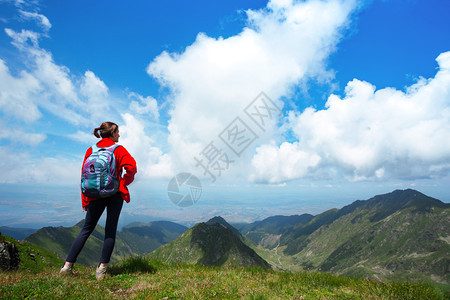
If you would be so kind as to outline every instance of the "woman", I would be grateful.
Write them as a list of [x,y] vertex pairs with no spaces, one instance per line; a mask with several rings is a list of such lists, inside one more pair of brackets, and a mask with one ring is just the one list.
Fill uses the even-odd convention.
[[[106,207],[107,212],[107,216],[105,228],[105,235],[100,262],[96,271],[96,277],[98,281],[105,277],[107,267],[114,247],[119,216],[121,211],[124,199],[128,203],[130,200],[129,192],[127,186],[132,182],[137,171],[136,164],[134,159],[123,146],[119,146],[114,149],[114,155],[116,167],[116,173],[119,180],[118,192],[110,196],[102,198],[89,198],[82,193],[81,195],[83,212],[87,212],[83,228],[73,243],[70,250],[65,263],[59,272],[62,274],[73,274],[72,268],[87,239],[93,231],[99,219]],[[119,141],[119,128],[115,123],[109,122],[103,122],[100,127],[94,129],[93,134],[98,138],[103,138],[95,145],[99,148],[106,148],[112,146]],[[94,146],[86,151],[83,163],[83,167],[86,160],[93,152],[93,148],[98,149]],[[122,178],[122,172],[124,168],[126,173]]]

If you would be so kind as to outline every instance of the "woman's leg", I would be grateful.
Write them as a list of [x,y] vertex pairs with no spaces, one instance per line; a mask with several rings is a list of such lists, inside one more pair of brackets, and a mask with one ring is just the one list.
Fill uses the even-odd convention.
[[87,209],[85,221],[83,227],[73,243],[65,262],[75,263],[77,258],[79,254],[83,248],[88,238],[93,231],[106,206],[104,199],[98,199],[90,202]]
[[105,228],[105,236],[100,263],[104,265],[105,264],[109,263],[114,248],[118,222],[119,218],[123,204],[123,200],[121,194],[117,192],[117,194],[109,198],[108,198],[106,206],[107,208],[107,216]]

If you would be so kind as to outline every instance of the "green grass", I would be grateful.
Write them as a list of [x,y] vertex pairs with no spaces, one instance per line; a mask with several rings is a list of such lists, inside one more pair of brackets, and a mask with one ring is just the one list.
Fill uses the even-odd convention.
[[170,299],[448,299],[450,295],[448,291],[441,290],[426,284],[398,283],[383,283],[357,278],[345,277],[313,272],[293,273],[255,268],[225,268],[190,265],[168,264],[135,255],[111,266],[108,274],[102,282],[95,281],[95,268],[76,267],[74,276],[63,277],[58,275],[58,268],[37,273],[28,272],[24,270],[16,272],[0,272],[0,299]]
[[12,238],[4,235],[0,235],[0,241],[4,241],[15,244],[18,249],[20,262],[19,265],[19,271],[28,272],[33,272],[31,273],[39,272],[44,269],[54,268],[54,267],[63,265],[63,260],[59,259],[55,254],[43,248],[33,244],[26,242],[19,242]]

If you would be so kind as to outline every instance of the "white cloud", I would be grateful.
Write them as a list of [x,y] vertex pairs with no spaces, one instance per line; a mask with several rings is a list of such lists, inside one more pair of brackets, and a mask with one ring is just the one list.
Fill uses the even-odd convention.
[[53,101],[57,102],[59,107],[76,106],[82,104],[78,97],[76,89],[70,77],[70,71],[66,66],[58,65],[54,62],[51,54],[43,49],[39,48],[28,48],[29,57],[33,60],[35,67],[33,71],[34,76],[40,80],[47,88],[51,94]]
[[26,30],[22,29],[21,32],[17,32],[9,28],[5,28],[5,33],[12,38],[12,42],[11,43],[20,50],[23,51],[27,49],[27,48],[31,45],[27,42],[30,41],[32,47],[38,47],[38,41],[40,37],[40,34],[29,30]]
[[40,34],[25,30],[18,32],[6,28],[6,32],[12,39],[12,44],[25,55],[27,70],[23,70],[17,78],[12,75],[4,62],[0,60],[0,86],[5,86],[0,96],[0,109],[20,120],[35,121],[41,117],[41,108],[56,116],[65,120],[71,124],[91,126],[99,122],[103,122],[105,118],[113,116],[118,117],[119,113],[114,113],[111,108],[111,101],[106,84],[91,71],[86,71],[83,77],[79,79],[74,77],[66,66],[55,64],[51,53],[39,47],[38,41]]
[[46,31],[49,31],[52,25],[47,17],[41,14],[35,12],[31,12],[20,10],[19,11],[19,12],[24,19],[28,19],[37,21],[40,26]]
[[0,139],[7,139],[13,141],[17,143],[33,146],[36,146],[40,144],[46,139],[46,135],[37,133],[29,133],[17,128],[7,128],[3,122],[0,122],[1,127],[0,128]]
[[81,93],[85,96],[91,101],[95,103],[95,105],[99,105],[97,102],[104,100],[108,95],[108,89],[104,82],[97,77],[92,71],[86,71],[84,75],[82,83],[80,87],[81,89]]
[[247,11],[249,25],[237,35],[226,38],[212,38],[200,33],[192,45],[188,46],[182,54],[161,53],[148,67],[147,72],[159,80],[161,84],[170,88],[173,106],[170,112],[169,131],[169,141],[173,163],[179,168],[192,167],[194,162],[193,158],[213,139],[262,91],[282,106],[278,99],[282,96],[288,96],[294,86],[307,77],[326,77],[330,75],[325,71],[325,61],[340,39],[341,32],[349,21],[349,16],[355,8],[355,1],[331,0],[302,2],[286,1],[270,1],[265,9]]
[[83,110],[88,114],[90,119],[102,123],[106,118],[110,118],[112,107],[107,85],[91,71],[86,71],[82,80],[80,87],[80,94],[84,97]]
[[[299,141],[288,145],[284,143],[278,148],[266,146],[260,148],[253,160],[253,179],[268,182],[276,182],[304,177],[345,176],[351,180],[434,177],[448,174],[450,166],[450,52],[440,54],[437,59],[440,68],[435,77],[428,80],[421,79],[404,92],[391,88],[385,88],[377,91],[372,84],[355,79],[347,84],[343,100],[334,94],[330,96],[324,110],[307,109],[301,114],[290,112],[289,121],[293,133]],[[297,172],[282,169],[279,165],[283,158],[287,164],[298,162]],[[334,173],[322,174],[322,170],[329,170]],[[289,153],[286,148],[294,150]]]
[[30,153],[23,151],[17,151],[8,147],[0,146],[0,156],[9,158],[0,161],[0,168],[8,172],[0,172],[0,183],[24,183],[28,184],[33,183],[38,183],[56,185],[61,185],[70,182],[79,182],[81,169],[80,168],[80,162],[71,160],[65,157],[33,157]]
[[158,121],[159,117],[159,113],[158,106],[156,99],[150,96],[144,98],[144,97],[136,93],[133,92],[129,94],[129,99],[135,99],[137,100],[132,100],[129,106],[130,111],[136,114],[144,115],[148,115],[150,116],[152,120],[154,120]]
[[29,180],[22,182],[42,183],[46,184],[63,185],[67,183],[71,183],[75,186],[79,186],[81,170],[80,161],[71,159],[61,156],[55,157],[43,157],[36,160],[35,159],[35,163],[30,166],[31,171],[21,171],[25,173],[28,172]]
[[173,175],[170,157],[162,152],[162,150],[158,147],[156,142],[146,135],[145,131],[145,123],[128,113],[122,114],[122,118],[126,124],[119,125],[120,131],[120,137],[119,144],[123,145],[135,159],[137,163],[137,167],[139,175],[137,176],[138,180],[144,180],[150,178],[168,178]]
[[93,135],[93,129],[92,132],[82,131],[78,130],[76,133],[67,135],[67,137],[73,140],[83,144],[92,145],[98,142],[98,138]]
[[[309,173],[309,169],[317,166],[322,158],[316,154],[301,150],[299,143],[289,143],[285,142],[278,147],[274,144],[266,144],[256,149],[256,153],[252,161],[252,165],[254,170],[249,179],[254,182],[259,182],[278,183],[293,178],[303,177]],[[268,178],[267,174],[271,176]]]
[[33,76],[25,71],[20,72],[19,76],[15,77],[10,74],[9,70],[4,61],[0,59],[0,109],[5,113],[25,122],[33,122],[40,118],[42,114],[39,110],[37,104],[32,100],[37,93],[41,91],[42,88],[40,82]]
[[[18,95],[17,99],[18,103],[27,102],[34,111],[31,120],[35,121],[39,118],[40,114],[38,107],[43,108],[53,114],[73,124],[87,123],[88,119],[78,112],[85,108],[82,102],[78,96],[77,90],[70,77],[70,72],[68,68],[62,65],[58,65],[54,62],[51,54],[45,50],[40,48],[38,44],[39,34],[25,30],[19,32],[9,29],[4,30],[12,39],[12,44],[19,50],[25,54],[27,59],[25,62],[29,67],[29,71],[21,71],[22,76],[18,78],[13,77],[5,67],[3,69],[2,77],[11,78],[15,79],[16,83],[12,92]],[[25,86],[25,93],[30,89],[26,86],[30,82],[34,83],[30,86],[34,88],[32,93],[28,92],[25,96],[24,91],[20,91],[17,86]],[[12,113],[7,109],[4,109],[9,113],[14,115],[19,118],[24,115],[26,118],[28,114]]]

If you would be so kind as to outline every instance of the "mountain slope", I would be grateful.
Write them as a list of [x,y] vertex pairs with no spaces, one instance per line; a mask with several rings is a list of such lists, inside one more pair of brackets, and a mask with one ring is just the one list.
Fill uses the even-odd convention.
[[208,223],[199,223],[187,231],[178,238],[170,243],[159,248],[148,255],[152,258],[160,259],[167,262],[205,265],[210,266],[223,266],[227,267],[232,266],[257,266],[265,268],[270,268],[269,264],[265,261],[252,249],[243,243],[239,236],[234,234],[232,230],[225,225],[215,222]]
[[38,272],[49,270],[57,270],[63,265],[63,260],[59,259],[55,254],[39,246],[23,241],[20,242],[13,238],[2,234],[0,234],[0,243],[7,243],[14,244],[18,251],[19,259],[18,271],[33,272],[31,273]]
[[241,232],[231,225],[223,218],[219,216],[215,216],[206,222],[208,224],[217,223],[222,225],[229,229],[238,237],[242,239],[243,237],[241,233]]
[[[84,221],[81,221],[72,227],[45,227],[32,234],[24,240],[26,241],[35,244],[55,253],[60,259],[65,259],[74,240],[80,231]],[[88,266],[96,265],[100,259],[102,244],[103,246],[104,229],[101,225],[97,225],[94,231],[87,241],[77,260],[77,263]],[[133,254],[132,249],[118,237],[116,241],[112,258],[112,261],[116,261],[119,259]]]
[[256,244],[261,245],[267,248],[272,248],[280,243],[280,237],[289,233],[293,230],[295,226],[309,222],[314,216],[307,214],[302,215],[284,216],[275,216],[264,219],[264,220],[255,222],[247,225],[240,228],[240,230],[244,235],[250,239]]
[[315,217],[306,224],[299,224],[289,233],[281,237],[281,243],[284,255],[290,257],[290,262],[303,268],[355,276],[367,276],[377,278],[428,280],[445,284],[449,284],[450,264],[450,205],[429,197],[417,191],[409,189],[404,191],[398,190],[391,193],[376,196],[368,200],[355,202],[338,210],[330,210]]
[[[450,266],[449,254],[450,250],[449,242],[450,234],[450,218],[449,209],[441,205],[433,206],[423,205],[425,201],[419,203],[403,204],[408,202],[398,201],[398,210],[385,210],[369,206],[361,208],[361,213],[366,209],[366,216],[356,213],[352,214],[353,219],[347,218],[347,229],[352,228],[355,233],[347,240],[337,247],[333,251],[324,261],[320,263],[319,270],[336,272],[341,274],[356,275],[361,272],[388,275],[404,277],[404,273],[413,273],[433,275],[434,280],[444,283],[449,282]],[[338,228],[337,224],[325,230],[322,234],[330,234]],[[368,228],[364,231],[358,232],[356,227]],[[414,194],[410,200],[415,198]]]
[[149,253],[162,245],[172,241],[188,229],[187,227],[168,221],[153,221],[155,222],[143,223],[132,223],[122,228],[118,235],[126,244],[128,244],[135,254],[145,254]]
[[[159,221],[161,222],[139,223],[130,224],[117,233],[113,254],[111,258],[112,262],[134,254],[144,254],[149,253],[158,247],[174,239],[187,229],[186,227],[169,221]],[[73,241],[80,231],[84,221],[81,221],[73,227],[45,227],[27,237],[25,241],[36,244],[53,252],[61,259],[65,259],[71,246]],[[79,256],[77,262],[83,265],[90,266],[97,264],[100,258],[104,235],[104,228],[98,224],[89,238]]]
[[0,226],[0,233],[13,238],[17,240],[21,240],[27,237],[33,233],[37,231],[37,229],[27,228],[17,228],[5,226]]

